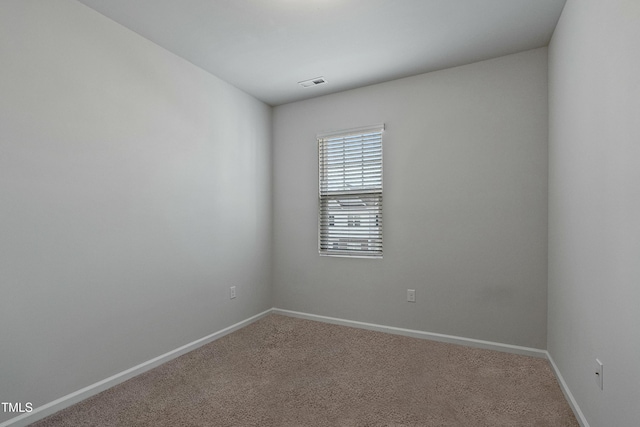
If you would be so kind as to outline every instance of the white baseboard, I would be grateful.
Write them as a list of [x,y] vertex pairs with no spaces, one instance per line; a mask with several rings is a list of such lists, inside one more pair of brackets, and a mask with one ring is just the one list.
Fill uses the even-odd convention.
[[32,412],[23,414],[1,423],[0,427],[22,427],[26,426],[105,390],[180,356],[218,339],[228,334],[244,327],[271,313],[272,309],[270,309],[209,335],[185,345],[152,359],[98,382],[46,404],[35,408]]
[[586,419],[579,406],[566,383],[553,359],[547,350],[546,355],[548,360],[552,367],[554,373],[560,385],[560,387],[575,415],[581,427],[590,427]]
[[462,345],[470,347],[481,348],[540,358],[547,358],[548,353],[545,350],[513,345],[461,337],[401,328],[330,317],[311,314],[287,310],[277,308],[273,308],[272,313],[329,323],[359,328],[424,339]]

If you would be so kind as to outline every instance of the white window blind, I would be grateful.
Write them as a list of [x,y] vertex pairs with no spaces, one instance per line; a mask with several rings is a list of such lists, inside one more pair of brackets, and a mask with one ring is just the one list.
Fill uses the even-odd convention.
[[320,255],[350,256],[381,258],[383,253],[382,238],[382,194],[383,186],[382,135],[384,124],[370,127],[318,136],[319,164],[319,249]]

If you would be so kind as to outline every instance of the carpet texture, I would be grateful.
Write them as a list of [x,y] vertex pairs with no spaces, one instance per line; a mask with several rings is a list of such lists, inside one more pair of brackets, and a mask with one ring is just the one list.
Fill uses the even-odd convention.
[[32,425],[38,427],[61,426],[428,426],[579,426],[546,360],[335,325],[277,315],[270,315],[242,329],[59,412]]

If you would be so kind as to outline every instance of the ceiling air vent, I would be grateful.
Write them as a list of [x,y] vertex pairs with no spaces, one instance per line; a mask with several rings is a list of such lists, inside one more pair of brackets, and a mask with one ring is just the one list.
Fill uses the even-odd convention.
[[324,84],[326,83],[326,79],[323,77],[319,77],[307,80],[298,82],[301,86],[306,88],[319,85]]

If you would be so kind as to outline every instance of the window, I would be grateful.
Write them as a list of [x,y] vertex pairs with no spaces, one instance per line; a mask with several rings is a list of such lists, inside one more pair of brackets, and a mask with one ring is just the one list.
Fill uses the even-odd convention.
[[382,258],[382,133],[385,125],[374,126],[318,136],[319,170],[319,251],[321,255],[346,256]]

